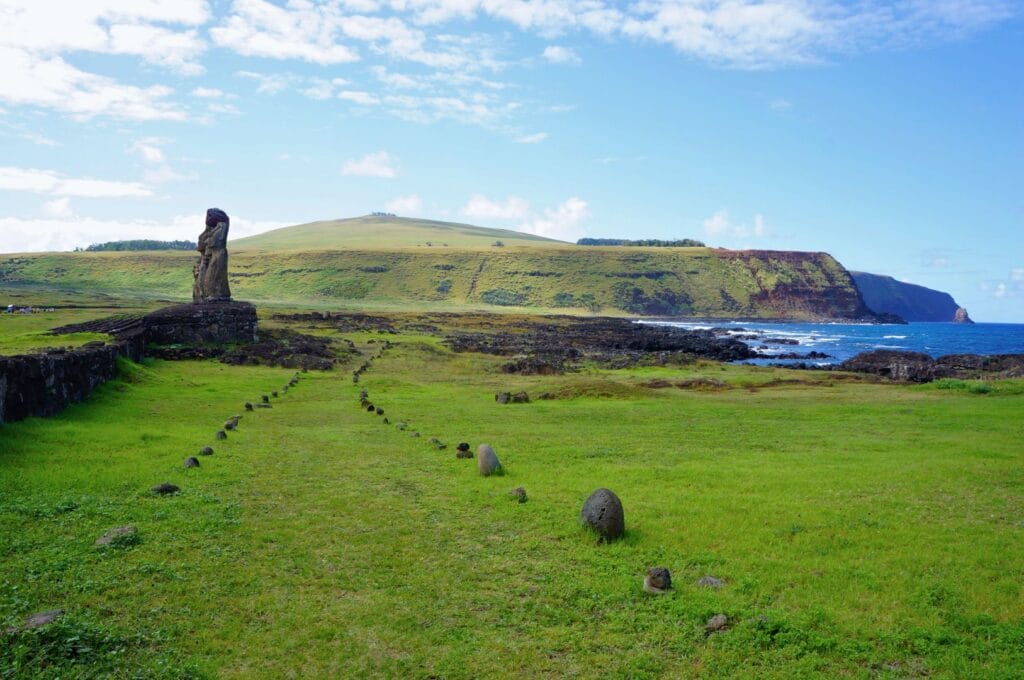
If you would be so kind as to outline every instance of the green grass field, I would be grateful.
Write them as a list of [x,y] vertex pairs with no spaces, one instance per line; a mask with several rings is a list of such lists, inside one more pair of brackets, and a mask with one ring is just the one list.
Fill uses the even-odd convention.
[[[520,377],[500,373],[501,358],[449,353],[432,336],[349,334],[366,357],[378,352],[385,337],[395,343],[354,386],[347,368],[307,375],[268,409],[245,414],[243,404],[284,385],[292,371],[197,362],[125,364],[123,376],[55,418],[0,425],[0,626],[16,625],[34,611],[65,608],[62,621],[35,632],[2,637],[0,677],[468,677],[1015,678],[1024,674],[1024,420],[1024,382],[994,383],[988,391],[953,382],[913,387],[840,380],[838,375],[698,363],[685,368],[595,369],[560,376]],[[616,491],[625,506],[627,534],[623,541],[602,545],[576,523],[587,494],[603,485]],[[485,479],[453,450],[459,441],[493,444],[508,474]],[[139,543],[103,552],[92,543],[105,530],[128,522],[139,527]],[[672,570],[675,592],[653,597],[640,589],[646,568],[661,565]],[[556,399],[504,406],[494,403],[496,390],[551,391]],[[696,377],[720,379],[727,388],[710,390],[644,387]],[[184,470],[181,462],[207,444],[216,448],[198,470]],[[244,414],[238,431],[219,443],[212,435],[233,414]],[[146,490],[165,479],[182,487],[180,495],[154,498]],[[719,612],[729,617],[727,630],[706,636],[704,622]],[[359,409],[357,394],[364,386],[384,417]],[[706,574],[726,581],[721,591],[695,585]],[[520,505],[507,494],[524,485],[530,500]],[[437,451],[428,438],[439,437],[448,447]]]

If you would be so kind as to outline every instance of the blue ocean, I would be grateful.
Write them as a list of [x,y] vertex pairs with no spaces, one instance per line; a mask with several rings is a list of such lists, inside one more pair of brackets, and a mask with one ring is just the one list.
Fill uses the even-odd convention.
[[[837,364],[859,353],[876,349],[888,349],[921,352],[934,357],[950,354],[1024,354],[1024,324],[986,323],[965,324],[941,323],[912,323],[905,325],[835,324],[808,323],[728,322],[702,322],[642,321],[646,323],[689,329],[723,329],[726,334],[738,337],[767,357],[747,363],[804,363],[820,365]],[[777,355],[792,353],[806,354],[812,351],[827,354],[830,358],[804,359],[780,359]],[[795,340],[798,345],[776,344],[771,340]],[[758,339],[746,339],[755,334]]]

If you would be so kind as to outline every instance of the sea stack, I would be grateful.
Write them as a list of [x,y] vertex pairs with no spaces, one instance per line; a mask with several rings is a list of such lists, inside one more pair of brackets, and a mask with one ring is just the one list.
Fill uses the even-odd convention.
[[957,308],[954,314],[953,322],[959,324],[973,324],[974,322],[970,318],[966,309],[962,306]]

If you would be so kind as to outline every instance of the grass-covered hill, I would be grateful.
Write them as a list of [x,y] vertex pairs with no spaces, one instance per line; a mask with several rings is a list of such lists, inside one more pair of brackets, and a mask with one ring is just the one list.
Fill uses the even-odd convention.
[[307,251],[355,249],[382,249],[427,247],[452,248],[492,248],[497,241],[506,246],[522,245],[529,246],[564,245],[560,241],[511,230],[486,228],[465,224],[389,216],[369,215],[355,218],[320,221],[278,229],[255,236],[231,241],[229,247],[234,250],[292,251],[297,250]]
[[[257,302],[293,304],[333,309],[355,307],[457,309],[490,307],[569,310],[640,315],[816,319],[871,317],[849,273],[829,254],[779,251],[734,251],[704,248],[583,247],[519,233],[446,223],[369,217],[291,227],[231,243],[230,280],[234,297]],[[191,293],[193,254],[172,252],[146,253],[62,253],[0,257],[0,292],[26,288],[79,291],[153,298],[186,299]]]

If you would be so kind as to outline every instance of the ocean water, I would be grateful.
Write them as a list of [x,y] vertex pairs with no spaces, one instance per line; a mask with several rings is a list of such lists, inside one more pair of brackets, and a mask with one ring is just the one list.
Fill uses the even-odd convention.
[[[950,323],[912,323],[905,325],[835,324],[808,323],[728,322],[696,322],[650,321],[640,322],[689,329],[725,328],[728,334],[737,336],[755,334],[762,338],[783,338],[796,340],[799,345],[775,345],[768,343],[766,349],[758,349],[767,357],[747,363],[796,363],[803,361],[810,364],[825,365],[839,363],[862,352],[877,349],[888,349],[921,352],[934,357],[950,354],[1024,354],[1024,324],[980,323],[963,325]],[[813,351],[829,354],[829,359],[795,360],[781,360],[771,356],[786,353],[806,354]],[[753,348],[760,348],[766,343],[760,340],[743,340]]]

